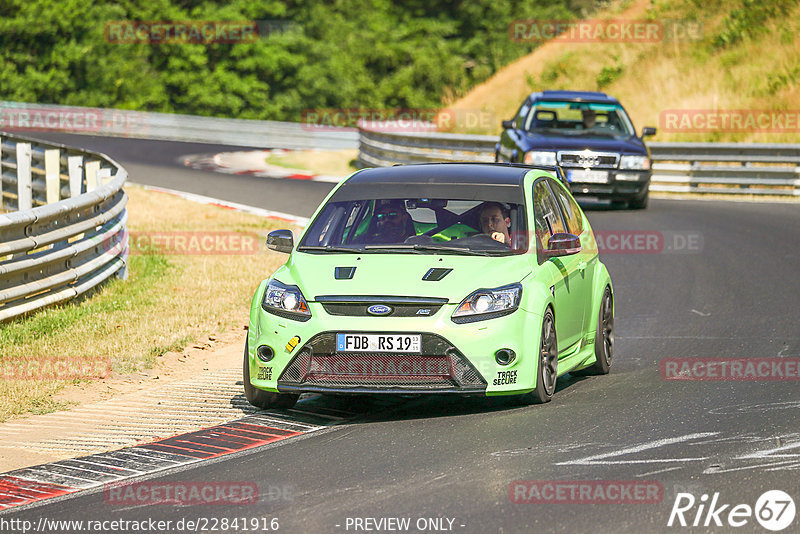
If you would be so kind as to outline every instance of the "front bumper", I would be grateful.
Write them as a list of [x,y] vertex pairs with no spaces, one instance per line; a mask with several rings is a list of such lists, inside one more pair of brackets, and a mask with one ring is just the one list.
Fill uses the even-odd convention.
[[[308,391],[327,392],[344,392],[356,390],[364,392],[432,392],[485,393],[486,381],[455,346],[437,334],[421,333],[421,351],[417,354],[374,352],[336,352],[336,332],[323,332],[311,338],[292,359],[278,378],[278,390],[284,392]],[[358,332],[337,332],[342,333],[362,333]]]
[[[522,393],[533,390],[538,351],[528,347],[539,347],[539,318],[523,309],[519,309],[507,316],[464,324],[454,324],[450,318],[456,304],[446,304],[431,317],[361,317],[328,315],[320,303],[308,302],[313,318],[304,322],[276,316],[257,308],[252,309],[249,333],[249,359],[251,382],[257,388],[284,393],[316,392],[321,393],[374,393],[413,394],[417,393],[498,395]],[[377,352],[336,352],[336,333],[385,334],[421,334],[421,352],[412,354]],[[495,353],[501,348],[513,350],[518,357],[508,365],[502,366],[495,361]],[[274,350],[274,358],[267,363],[256,358],[256,348],[265,344]],[[290,348],[287,342],[295,336],[301,338],[296,347]]]
[[651,178],[651,171],[620,171],[610,170],[608,183],[588,183],[577,181],[570,181],[571,192],[575,196],[588,196],[605,199],[620,199],[627,200],[640,198],[647,194]]

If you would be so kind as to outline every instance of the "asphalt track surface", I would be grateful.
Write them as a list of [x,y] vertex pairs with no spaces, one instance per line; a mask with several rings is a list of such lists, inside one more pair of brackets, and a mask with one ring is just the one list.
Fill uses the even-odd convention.
[[[729,510],[738,503],[753,506],[764,491],[782,489],[800,505],[800,381],[678,381],[661,378],[659,363],[666,358],[719,358],[800,357],[800,205],[689,200],[653,200],[645,211],[587,209],[594,231],[660,231],[665,237],[661,253],[602,253],[615,285],[617,343],[610,376],[560,379],[554,399],[549,405],[520,407],[505,399],[415,398],[389,405],[366,398],[312,399],[308,402],[346,403],[361,414],[354,420],[288,443],[260,448],[157,475],[151,481],[256,481],[262,494],[258,503],[244,506],[145,506],[124,508],[106,503],[102,491],[88,492],[3,514],[0,518],[87,520],[177,520],[189,518],[278,518],[281,532],[389,532],[354,528],[356,518],[411,518],[409,532],[431,531],[474,532],[767,532],[752,516],[738,529],[727,524]],[[105,152],[127,167],[132,180],[285,211],[307,216],[332,184],[233,176],[181,169],[174,156],[215,150],[208,146],[91,138],[80,145]],[[581,503],[519,504],[509,499],[509,486],[517,480],[616,481],[652,481],[664,488],[659,502],[630,504]],[[689,525],[695,519],[701,495],[719,492],[718,505],[730,504],[720,516],[724,526],[704,526],[706,506],[698,528],[666,526],[678,492],[691,493],[699,502],[684,514]],[[418,518],[450,518],[442,529],[417,530]],[[673,236],[696,236],[693,250],[673,250],[684,243]],[[269,487],[290,488],[283,498],[275,499]],[[784,532],[800,532],[799,517]]]
[[332,187],[330,183],[283,179],[274,179],[245,175],[228,175],[223,182],[220,173],[187,168],[182,163],[182,157],[197,154],[213,154],[224,151],[253,150],[253,147],[245,147],[196,143],[183,143],[125,138],[111,138],[86,135],[46,132],[20,132],[21,135],[79,147],[106,154],[120,163],[128,172],[130,182],[183,191],[304,217],[310,217]]

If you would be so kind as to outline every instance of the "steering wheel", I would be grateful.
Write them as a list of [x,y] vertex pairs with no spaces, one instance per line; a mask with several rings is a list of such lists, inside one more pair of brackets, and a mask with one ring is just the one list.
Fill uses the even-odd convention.
[[495,248],[502,248],[506,249],[511,248],[503,242],[498,241],[493,238],[489,235],[484,233],[480,233],[465,239],[471,242],[482,246],[491,245]]
[[426,244],[435,243],[432,237],[425,234],[421,234],[419,235],[411,236],[407,238],[404,242],[406,244]]

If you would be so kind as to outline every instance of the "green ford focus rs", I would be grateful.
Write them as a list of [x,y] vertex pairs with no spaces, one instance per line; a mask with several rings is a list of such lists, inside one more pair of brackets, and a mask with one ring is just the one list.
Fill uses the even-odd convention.
[[449,394],[516,395],[524,402],[544,403],[553,397],[557,377],[563,374],[607,374],[613,357],[613,288],[606,267],[599,261],[596,241],[588,220],[560,180],[559,169],[505,164],[422,164],[357,171],[332,190],[296,243],[290,230],[275,230],[267,237],[268,248],[290,254],[286,263],[260,284],[253,297],[244,354],[244,390],[249,403],[262,408],[291,407],[303,392],[343,394]]

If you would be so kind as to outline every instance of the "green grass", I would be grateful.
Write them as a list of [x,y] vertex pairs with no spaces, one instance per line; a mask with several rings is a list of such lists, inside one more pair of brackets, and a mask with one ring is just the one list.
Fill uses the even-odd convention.
[[[48,308],[32,315],[15,319],[4,326],[0,333],[0,359],[14,352],[14,347],[42,339],[59,339],[68,334],[70,329],[83,320],[90,322],[93,315],[115,311],[129,311],[136,307],[139,314],[154,303],[149,297],[147,289],[154,281],[167,275],[172,267],[164,257],[155,255],[141,255],[129,257],[129,277],[127,281],[113,279],[87,298]],[[98,323],[94,326],[99,330],[105,329],[106,325]]]
[[[88,296],[40,311],[25,317],[18,318],[4,325],[0,331],[0,359],[9,362],[24,361],[37,354],[30,349],[39,346],[62,347],[58,355],[77,360],[82,359],[79,348],[81,341],[74,339],[74,331],[89,330],[89,336],[110,336],[113,328],[108,322],[95,320],[98,316],[131,313],[146,315],[153,312],[156,304],[149,289],[159,281],[174,275],[176,270],[163,256],[144,256],[129,257],[130,276],[127,281],[113,279]],[[68,408],[72,403],[56,400],[52,397],[69,384],[80,384],[92,379],[60,380],[4,380],[0,388],[0,421],[5,421],[11,416],[27,413],[42,414]],[[156,357],[164,352],[151,351],[151,357],[135,365],[131,360],[111,358],[113,374],[123,374],[135,371],[139,366],[152,367]],[[174,343],[164,350],[181,350],[192,338],[187,336],[178,343]]]

